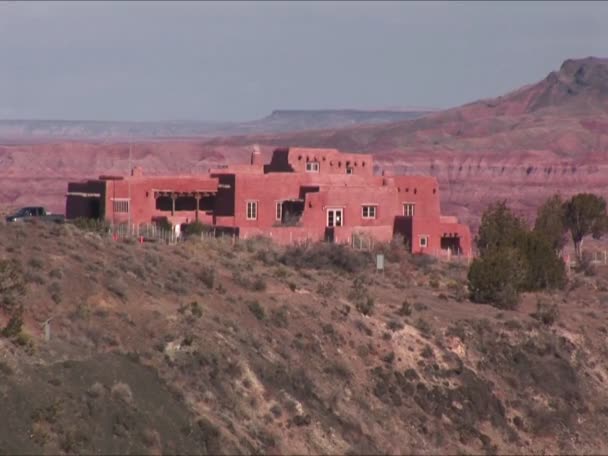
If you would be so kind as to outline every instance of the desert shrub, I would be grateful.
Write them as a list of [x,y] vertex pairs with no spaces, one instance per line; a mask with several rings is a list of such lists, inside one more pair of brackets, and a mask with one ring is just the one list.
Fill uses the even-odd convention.
[[207,225],[202,223],[198,221],[194,221],[194,222],[184,225],[182,233],[187,237],[200,237],[204,233],[208,233],[213,232],[213,226]]
[[364,300],[360,301],[356,303],[356,307],[362,314],[366,315],[370,315],[372,314],[375,303],[373,298],[369,296]]
[[61,279],[63,276],[62,270],[54,268],[56,269],[52,269],[49,273],[49,277],[53,279]]
[[269,266],[276,264],[278,255],[274,248],[271,247],[267,248],[262,248],[254,254],[255,259],[263,263],[264,265]]
[[61,285],[57,282],[53,282],[48,286],[47,290],[50,294],[51,298],[55,304],[59,304],[62,300],[62,294]]
[[31,258],[28,262],[28,264],[31,268],[36,269],[42,269],[44,265],[42,261],[38,258]]
[[408,250],[404,239],[402,235],[398,234],[389,242],[385,242],[374,244],[374,254],[383,254],[386,260],[387,261],[393,263],[400,263],[405,260],[408,255]]
[[282,328],[286,328],[289,326],[288,315],[288,310],[286,306],[283,306],[278,309],[273,309],[271,312],[270,320],[275,327]]
[[[484,212],[477,240],[480,256],[473,261],[468,273],[469,287],[472,301],[494,304],[498,308],[513,309],[517,306],[520,291],[532,291],[545,289],[562,288],[566,280],[565,266],[554,247],[559,244],[559,234],[548,229],[546,220],[539,219],[539,223],[535,230],[529,231],[523,220],[513,214],[503,201],[491,206]],[[540,209],[548,212],[547,206]],[[538,217],[549,217],[546,213]]]
[[110,224],[104,220],[89,218],[77,218],[72,221],[73,225],[80,229],[84,231],[97,233],[102,234],[106,234],[110,232]]
[[249,301],[247,305],[249,310],[250,310],[255,317],[259,320],[264,320],[266,316],[265,310],[264,309],[257,300],[251,300],[253,301]]
[[427,321],[422,318],[418,318],[415,322],[414,325],[421,333],[421,334],[425,336],[429,336],[432,332],[432,329],[430,325]]
[[280,263],[296,268],[323,269],[342,271],[352,273],[361,271],[371,263],[371,256],[369,252],[356,251],[345,245],[329,243],[316,243],[308,246],[300,245],[288,246],[279,258]]
[[387,328],[394,332],[400,330],[404,328],[404,325],[400,322],[396,320],[390,320],[387,324]]
[[9,320],[6,325],[1,332],[2,336],[8,338],[13,338],[18,336],[21,332],[23,324],[23,307],[19,306],[18,308],[14,310]]
[[518,239],[526,229],[524,221],[513,213],[507,206],[505,201],[501,201],[489,206],[483,213],[478,234],[476,238],[476,244],[482,257],[488,252],[494,251],[498,249],[507,249],[515,247]]
[[23,273],[20,264],[14,260],[0,260],[0,308],[10,312],[17,307],[18,302],[25,290],[25,283]]
[[535,221],[534,230],[536,232],[542,233],[555,251],[560,251],[564,246],[566,242],[565,207],[560,195],[556,194],[546,200],[543,204],[537,211],[537,216]]
[[410,261],[412,265],[426,273],[430,272],[432,266],[437,263],[437,259],[429,255],[421,254],[410,255]]
[[282,266],[280,266],[276,268],[274,272],[274,277],[278,279],[285,279],[288,275],[288,270]]
[[293,282],[289,282],[288,285],[289,289],[293,292],[295,292],[297,288],[297,285]]
[[585,250],[581,254],[578,264],[578,271],[582,272],[586,276],[594,276],[596,273],[596,269],[593,263],[593,257],[590,252]]
[[213,267],[209,266],[204,266],[197,272],[197,277],[208,289],[213,289],[215,278],[215,271]]
[[419,312],[421,311],[428,310],[428,306],[425,304],[420,302],[416,302],[414,305],[414,309]]
[[550,326],[556,322],[559,318],[559,309],[557,303],[551,304],[539,298],[537,301],[537,308],[536,312],[532,313],[531,316],[546,325]]
[[11,376],[13,373],[14,372],[10,365],[5,362],[1,360],[0,361],[0,375],[7,376]]
[[169,232],[173,230],[173,226],[167,217],[161,217],[154,220],[154,223],[158,229]]
[[433,358],[434,356],[434,352],[430,346],[429,345],[425,345],[425,346],[421,352],[421,356],[424,358]]
[[335,376],[343,380],[348,380],[352,377],[352,373],[346,364],[340,361],[334,361],[328,366],[324,370],[325,373],[332,376]]
[[44,285],[46,282],[43,276],[36,272],[32,271],[26,271],[24,274],[24,278],[27,283],[31,283],[40,285]]
[[192,301],[190,305],[190,311],[192,315],[196,318],[201,318],[203,314],[202,309],[199,303],[195,301]]
[[438,289],[440,285],[439,281],[436,277],[432,277],[429,281],[429,286],[434,289]]
[[111,389],[111,393],[112,397],[123,402],[130,405],[133,401],[133,394],[129,385],[123,382],[119,382],[114,384]]
[[328,281],[324,282],[322,282],[318,284],[317,289],[317,293],[321,296],[327,298],[331,297],[334,293],[335,292],[335,288],[334,284]]
[[254,291],[263,291],[266,289],[267,285],[263,277],[259,276],[250,277],[245,275],[243,272],[237,270],[233,272],[233,279],[235,283],[243,288],[248,289]]
[[466,297],[466,291],[464,286],[461,282],[455,281],[450,281],[448,284],[448,289],[451,293],[451,297],[458,302],[463,302]]
[[112,278],[108,283],[106,287],[108,291],[109,291],[121,299],[125,299],[127,295],[127,288],[123,282],[116,278]]
[[473,260],[468,273],[469,289],[471,294],[471,298],[474,302],[489,303],[501,309],[513,309],[517,307],[519,300],[519,293],[523,287],[526,274],[526,264],[519,251],[513,248],[505,248],[489,251],[482,256]]
[[557,255],[549,238],[545,235],[537,231],[529,231],[519,236],[517,243],[517,247],[523,256],[526,262],[526,275],[522,287],[527,291],[532,291],[546,289],[554,289],[561,288],[565,285],[566,275],[565,265],[562,259]]
[[608,220],[606,200],[602,197],[589,193],[581,193],[574,196],[563,204],[564,227],[570,232],[574,245],[576,256],[580,260],[582,256],[582,244],[585,237],[592,235],[594,239],[598,239],[608,231]]
[[374,300],[369,294],[364,276],[359,276],[354,279],[348,296],[350,300],[354,302],[356,307],[361,313],[365,315],[369,315],[372,313],[374,305]]
[[399,310],[397,311],[398,315],[403,316],[410,316],[412,313],[412,307],[410,303],[406,300],[404,300]]
[[270,409],[270,411],[275,418],[279,418],[281,416],[282,412],[282,410],[279,404],[274,404]]

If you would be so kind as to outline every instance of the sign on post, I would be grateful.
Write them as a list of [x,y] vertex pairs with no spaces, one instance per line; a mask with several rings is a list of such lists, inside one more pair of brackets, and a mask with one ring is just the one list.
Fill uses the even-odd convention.
[[377,254],[376,259],[376,265],[377,271],[384,271],[384,255],[382,254]]

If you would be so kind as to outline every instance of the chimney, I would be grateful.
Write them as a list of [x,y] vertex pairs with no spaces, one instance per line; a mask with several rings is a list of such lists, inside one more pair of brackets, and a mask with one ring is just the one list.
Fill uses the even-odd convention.
[[261,152],[259,146],[260,145],[254,144],[253,149],[251,156],[251,165],[263,165]]

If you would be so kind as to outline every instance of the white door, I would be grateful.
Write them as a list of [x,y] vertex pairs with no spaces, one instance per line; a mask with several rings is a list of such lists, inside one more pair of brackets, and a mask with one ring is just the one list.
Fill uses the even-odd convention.
[[343,226],[343,209],[328,209],[327,212],[327,227],[334,227],[339,226],[337,227]]

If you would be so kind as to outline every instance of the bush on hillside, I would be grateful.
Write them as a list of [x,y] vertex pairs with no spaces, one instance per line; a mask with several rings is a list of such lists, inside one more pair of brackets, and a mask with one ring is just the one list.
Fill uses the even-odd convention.
[[372,263],[371,254],[367,252],[353,250],[349,246],[338,244],[320,242],[306,246],[302,245],[288,246],[278,260],[285,265],[296,268],[322,269],[343,271],[351,273],[359,272]]
[[543,300],[539,299],[537,302],[537,308],[536,312],[531,314],[532,317],[538,320],[544,324],[550,326],[556,322],[559,318],[559,309],[557,303],[551,304]]
[[483,213],[478,234],[476,238],[476,243],[479,251],[482,256],[487,252],[497,249],[515,247],[519,237],[526,231],[525,224],[523,220],[515,215],[507,206],[505,200],[491,205]]
[[473,260],[468,273],[469,288],[472,301],[492,304],[501,309],[515,309],[519,301],[519,293],[522,289],[526,278],[527,268],[525,259],[516,248],[504,248],[502,249],[495,249]]
[[564,262],[556,253],[552,241],[542,233],[535,231],[531,231],[521,235],[518,241],[518,249],[524,257],[527,264],[525,281],[522,285],[522,289],[526,291],[534,291],[546,289],[554,289],[561,288],[565,285],[566,279],[566,271]]
[[196,221],[191,223],[185,224],[183,228],[183,234],[187,237],[195,237],[193,238],[200,237],[204,233],[208,233],[213,232],[213,227],[209,225],[206,225],[198,221]]
[[77,218],[72,221],[74,226],[84,231],[97,233],[100,234],[105,234],[109,233],[110,229],[110,225],[107,221],[99,219],[89,218]]
[[537,223],[534,230],[529,230],[524,221],[511,212],[504,202],[492,205],[484,212],[477,239],[480,255],[470,266],[468,276],[471,299],[476,302],[488,303],[504,309],[513,309],[517,306],[520,292],[562,288],[567,280],[565,266],[556,248],[559,243],[559,228],[555,231],[548,226],[550,220],[554,220],[556,203],[552,199],[540,208]]
[[20,264],[15,260],[0,260],[0,309],[10,312],[16,308],[20,297],[25,292],[25,279]]

